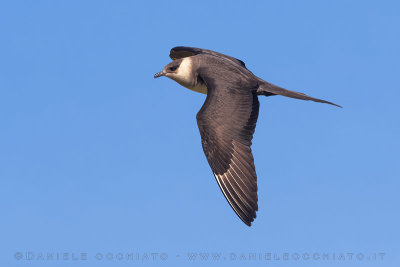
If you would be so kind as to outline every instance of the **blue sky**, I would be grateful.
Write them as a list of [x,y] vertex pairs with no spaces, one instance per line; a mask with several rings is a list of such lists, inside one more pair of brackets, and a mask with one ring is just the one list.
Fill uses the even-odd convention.
[[[0,223],[0,258],[3,266],[186,266],[190,265],[277,266],[398,266],[400,261],[399,168],[400,130],[399,122],[400,30],[399,2],[393,1],[257,1],[248,3],[212,1],[1,1],[0,6],[0,166],[0,204],[2,216]],[[272,83],[340,104],[343,108],[279,97],[260,97],[261,107],[253,145],[259,188],[259,213],[250,229],[238,219],[223,197],[203,154],[195,117],[206,96],[192,92],[165,78],[154,80],[153,75],[169,63],[169,49],[178,45],[195,46],[219,51],[242,59],[255,74]],[[187,253],[222,253],[220,260],[189,259]],[[248,253],[276,253],[282,260],[252,260]],[[40,260],[40,253],[67,253],[67,260]],[[330,253],[330,260],[296,258],[297,253],[302,257],[307,253]],[[116,259],[118,253],[139,255],[139,260]],[[348,253],[362,253],[364,260],[350,260]],[[384,260],[372,260],[374,253],[385,253]],[[346,254],[346,260],[332,260],[334,254]],[[71,260],[85,252],[87,260]],[[145,257],[151,253],[159,253],[154,261]],[[289,260],[282,259],[283,253],[289,253]]]

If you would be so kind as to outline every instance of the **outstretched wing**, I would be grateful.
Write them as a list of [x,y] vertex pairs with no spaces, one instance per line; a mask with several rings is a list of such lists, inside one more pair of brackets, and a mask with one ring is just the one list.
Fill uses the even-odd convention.
[[173,60],[182,58],[196,55],[201,54],[206,54],[224,58],[229,60],[236,64],[238,64],[244,67],[245,67],[245,63],[242,61],[233,57],[210,50],[198,48],[190,47],[179,46],[171,49],[169,57]]
[[233,84],[222,83],[219,85],[212,81],[206,79],[207,88],[209,93],[201,109],[197,115],[197,121],[201,136],[202,145],[205,155],[223,194],[233,209],[243,222],[249,226],[256,216],[256,211],[258,210],[257,185],[257,179],[251,147],[253,135],[258,117],[259,107],[258,99],[255,91],[244,88],[235,88]]

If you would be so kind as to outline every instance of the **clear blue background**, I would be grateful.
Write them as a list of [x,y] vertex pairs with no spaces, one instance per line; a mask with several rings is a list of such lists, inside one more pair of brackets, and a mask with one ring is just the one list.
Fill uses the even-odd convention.
[[[2,266],[123,266],[132,265],[155,266],[221,265],[294,266],[399,266],[400,238],[399,190],[400,184],[399,150],[400,4],[396,1],[255,1],[250,3],[226,1],[1,1],[0,6],[0,205],[0,254]],[[202,151],[195,116],[206,96],[188,90],[166,78],[154,80],[153,75],[169,63],[169,49],[178,45],[195,46],[219,51],[242,59],[255,74],[272,83],[338,103],[345,108],[279,97],[260,97],[261,109],[253,145],[259,188],[259,213],[250,229],[238,219],[221,194]],[[384,260],[343,261],[301,260],[190,262],[185,255],[190,252],[253,253],[311,253],[315,252],[346,253],[386,253]],[[14,252],[89,253],[86,261],[65,261],[15,260]],[[95,260],[95,254],[108,253],[168,253],[168,260],[143,261]]]

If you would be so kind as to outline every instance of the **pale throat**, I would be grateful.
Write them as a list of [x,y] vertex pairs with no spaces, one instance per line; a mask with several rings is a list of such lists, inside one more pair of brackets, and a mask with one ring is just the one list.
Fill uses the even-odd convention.
[[198,84],[196,74],[195,76],[193,72],[193,68],[192,59],[189,57],[183,59],[178,69],[176,74],[172,77],[171,78],[181,85],[189,89],[200,93],[207,94],[207,89],[205,85],[203,84]]

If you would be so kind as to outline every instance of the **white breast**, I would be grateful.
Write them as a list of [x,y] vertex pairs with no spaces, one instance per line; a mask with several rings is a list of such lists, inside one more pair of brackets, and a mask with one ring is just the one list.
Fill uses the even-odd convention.
[[207,88],[204,84],[201,84],[197,85],[193,87],[185,87],[196,92],[202,93],[203,94],[207,94]]

